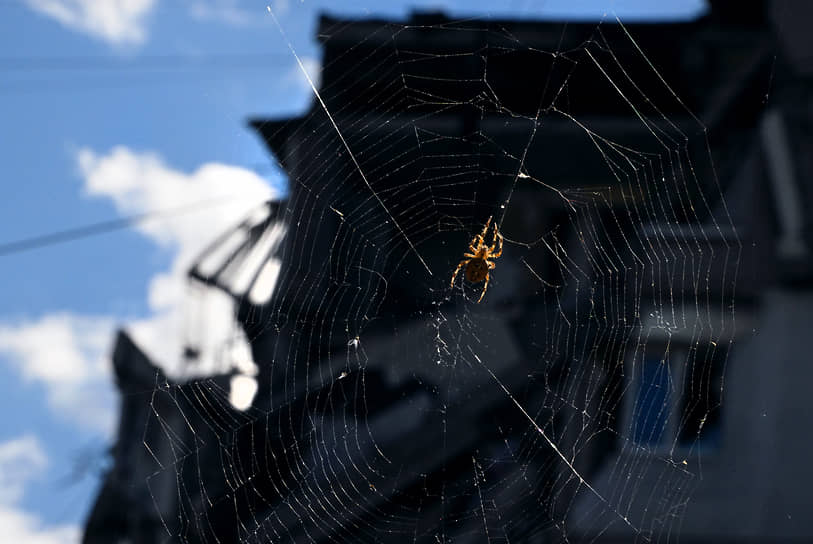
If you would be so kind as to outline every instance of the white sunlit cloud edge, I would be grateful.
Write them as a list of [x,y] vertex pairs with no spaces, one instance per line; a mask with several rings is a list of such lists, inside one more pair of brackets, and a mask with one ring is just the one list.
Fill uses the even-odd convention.
[[53,312],[36,319],[25,318],[13,320],[6,317],[0,324],[0,353],[6,363],[21,377],[23,384],[39,386],[44,388],[46,400],[52,412],[84,429],[110,437],[113,431],[115,399],[112,389],[111,373],[107,355],[112,338],[115,321],[111,316],[84,316],[69,312]]
[[58,22],[66,28],[100,39],[116,46],[137,45],[144,43],[147,37],[147,20],[158,0],[24,0],[25,4],[33,11]]
[[63,524],[55,526],[47,526],[45,522],[37,516],[22,509],[18,504],[24,494],[26,484],[31,480],[43,477],[49,463],[40,443],[32,434],[25,434],[0,443],[0,523],[4,542],[15,542],[31,544],[65,544],[79,542],[81,530],[78,526],[71,524]]
[[308,79],[312,81],[313,85],[316,89],[320,88],[322,66],[320,60],[316,58],[308,56],[303,56],[299,58],[301,64],[294,59],[294,63],[288,70],[284,77],[284,81],[289,85],[296,87],[309,102],[314,92]]
[[[184,307],[189,287],[187,271],[199,254],[214,238],[233,226],[252,210],[277,194],[262,177],[244,168],[217,163],[207,163],[188,174],[171,168],[155,153],[134,151],[119,145],[104,156],[86,148],[78,150],[77,161],[84,184],[85,192],[88,196],[110,198],[121,215],[137,215],[159,210],[169,210],[202,203],[200,210],[188,213],[170,214],[155,221],[144,221],[135,225],[134,229],[174,254],[170,270],[156,273],[149,282],[148,300],[151,316],[145,319],[131,321],[127,327],[140,347],[171,376],[177,376],[184,370],[178,367],[183,343],[189,333],[190,312]],[[197,363],[197,373],[205,374],[224,370],[215,356],[213,343],[226,340],[238,333],[230,307],[231,299],[218,292],[207,292],[206,297],[209,306],[206,313],[205,338],[211,347]]]
[[266,6],[270,6],[276,14],[283,15],[289,12],[289,0],[275,0],[270,3],[258,3],[253,5],[253,9],[248,9],[237,0],[193,0],[188,4],[189,12],[193,19],[200,21],[220,23],[232,26],[241,27],[267,23]]

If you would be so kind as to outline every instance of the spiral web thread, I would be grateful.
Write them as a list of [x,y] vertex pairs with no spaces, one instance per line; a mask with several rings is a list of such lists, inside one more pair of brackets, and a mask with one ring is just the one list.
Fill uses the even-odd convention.
[[[240,318],[252,347],[260,391],[246,412],[231,408],[227,383],[214,377],[183,384],[156,383],[144,429],[145,499],[153,503],[168,541],[193,542],[550,542],[591,541],[614,535],[627,541],[675,541],[706,450],[714,447],[714,429],[734,323],[734,289],[740,247],[713,164],[704,126],[666,81],[621,21],[599,24],[584,35],[564,26],[553,50],[540,48],[536,39],[500,22],[468,20],[410,25],[367,23],[363,39],[326,59],[312,109],[300,119],[265,126],[266,138],[280,143],[278,159],[290,176],[291,197],[276,208],[271,223],[288,228],[271,253],[282,263],[273,296],[263,305],[238,296]],[[482,304],[477,303],[483,284],[448,283],[452,272],[490,216],[506,238]],[[355,29],[346,22],[327,23],[320,33],[326,47]],[[524,84],[531,88],[523,98],[510,89]],[[453,44],[433,54],[432,42]]]

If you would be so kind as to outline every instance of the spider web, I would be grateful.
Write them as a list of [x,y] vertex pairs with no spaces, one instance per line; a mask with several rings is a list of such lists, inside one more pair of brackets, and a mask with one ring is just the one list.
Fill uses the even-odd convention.
[[[596,25],[547,25],[541,33],[530,24],[479,20],[452,21],[428,15],[405,23],[323,19],[318,33],[326,52],[312,108],[300,118],[256,124],[290,178],[290,198],[266,206],[234,231],[240,235],[224,267],[197,267],[198,278],[228,290],[226,275],[250,277],[235,294],[235,315],[249,344],[259,386],[249,408],[237,411],[229,402],[229,382],[220,376],[176,385],[159,378],[152,393],[143,435],[143,463],[149,467],[144,499],[154,505],[161,539],[184,542],[457,542],[672,541],[678,536],[684,508],[701,473],[701,454],[715,444],[725,362],[732,338],[739,242],[725,205],[703,125],[682,99],[690,90],[672,88],[629,29],[617,20]],[[450,290],[450,275],[490,216],[506,239],[482,303],[476,303],[484,286],[459,279]]]

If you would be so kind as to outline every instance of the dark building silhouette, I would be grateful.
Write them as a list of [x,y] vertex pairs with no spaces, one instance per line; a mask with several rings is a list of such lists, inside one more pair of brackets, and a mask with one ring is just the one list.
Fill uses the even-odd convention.
[[[806,385],[811,372],[804,340],[813,300],[809,298],[811,225],[803,211],[810,200],[809,160],[811,48],[805,42],[803,4],[710,2],[711,12],[695,21],[631,25],[451,19],[439,13],[416,13],[407,21],[320,19],[317,36],[323,46],[322,81],[310,110],[296,119],[251,121],[291,181],[288,199],[268,204],[211,245],[190,271],[190,281],[230,294],[257,367],[258,392],[245,412],[228,404],[232,374],[174,384],[121,332],[113,361],[123,402],[114,462],[86,525],[85,542],[483,542],[631,542],[804,541],[813,539],[804,507],[811,478]],[[479,286],[449,289],[450,276],[470,240],[491,216],[509,239],[482,305],[475,305]]]

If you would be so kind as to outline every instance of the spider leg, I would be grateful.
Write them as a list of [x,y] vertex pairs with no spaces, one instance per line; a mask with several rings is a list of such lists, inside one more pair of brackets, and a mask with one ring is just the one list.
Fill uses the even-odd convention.
[[490,275],[486,274],[484,287],[482,292],[477,302],[479,303],[483,298],[487,289],[490,277]]
[[482,234],[479,234],[474,237],[470,243],[469,248],[473,253],[477,253],[480,249],[487,246],[484,238]]
[[470,261],[470,259],[463,259],[465,260],[461,260],[453,274],[450,284],[450,287],[453,287],[455,282],[456,277],[462,267]]
[[496,264],[490,261],[486,260],[487,265],[489,270],[495,268]]
[[492,216],[490,216],[482,232],[479,237],[484,242],[485,237],[487,234],[490,225],[492,220]]
[[495,237],[496,239],[494,243],[489,249],[489,258],[497,258],[502,255],[503,245],[503,237],[500,233],[496,231],[496,226],[495,229]]
[[464,253],[463,257],[476,258],[476,255],[475,255],[471,253]]

